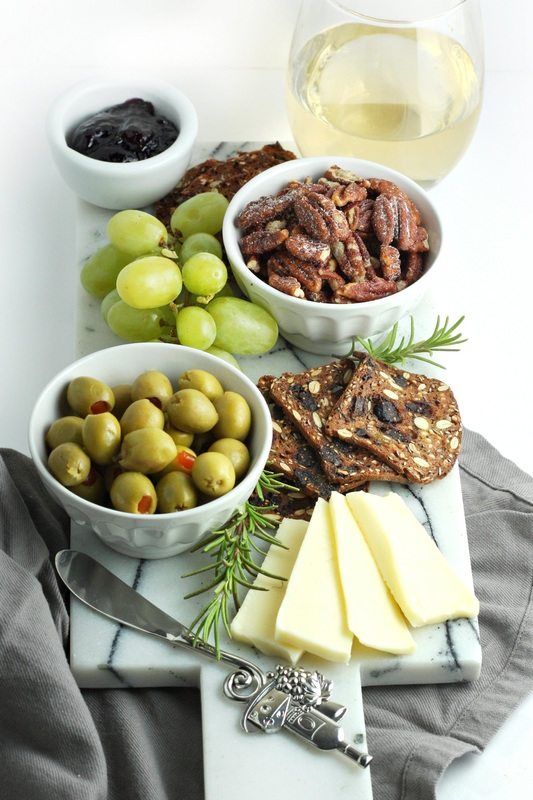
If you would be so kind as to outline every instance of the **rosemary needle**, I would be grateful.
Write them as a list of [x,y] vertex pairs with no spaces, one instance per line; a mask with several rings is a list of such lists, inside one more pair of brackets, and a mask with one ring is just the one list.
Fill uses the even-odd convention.
[[[240,589],[267,590],[254,585],[253,581],[260,574],[279,580],[286,580],[264,570],[254,561],[254,554],[266,555],[253,539],[257,539],[267,544],[284,547],[272,534],[280,520],[272,505],[260,505],[249,500],[239,509],[222,529],[213,532],[193,548],[192,552],[200,551],[212,559],[209,563],[181,577],[188,577],[213,572],[211,580],[200,588],[186,595],[186,599],[198,596],[206,592],[211,592],[211,598],[188,626],[194,635],[194,643],[207,642],[212,637],[217,656],[220,656],[220,631],[223,627],[227,634],[231,636],[229,627],[230,611],[237,611],[241,604]],[[282,481],[279,474],[264,469],[254,491],[260,503],[265,502],[265,495],[276,495],[282,491],[297,492],[296,488]]]
[[352,353],[355,352],[355,343],[361,345],[371,356],[388,364],[402,363],[407,359],[418,360],[444,369],[445,367],[429,357],[435,352],[451,352],[459,350],[453,345],[459,345],[467,341],[458,329],[464,320],[464,315],[451,325],[447,316],[442,324],[438,315],[434,329],[430,336],[425,339],[415,341],[414,318],[410,316],[410,331],[408,337],[403,336],[398,340],[398,323],[395,324],[379,343],[374,343],[369,339],[355,337]]

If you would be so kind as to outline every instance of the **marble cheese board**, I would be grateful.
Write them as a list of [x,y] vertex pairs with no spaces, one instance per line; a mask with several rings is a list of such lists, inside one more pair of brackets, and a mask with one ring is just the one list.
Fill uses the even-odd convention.
[[[306,747],[281,736],[262,737],[244,734],[239,727],[240,708],[223,697],[222,686],[226,673],[224,667],[112,623],[73,600],[71,610],[71,668],[79,686],[89,688],[176,686],[192,685],[201,687],[206,793],[208,800],[242,796],[242,786],[254,787],[254,796],[288,796],[297,790],[310,798],[329,796],[366,800],[371,797],[370,774],[338,756],[320,753],[310,757]],[[350,709],[342,725],[360,750],[366,747],[360,686],[459,682],[477,678],[482,663],[477,621],[457,620],[412,631],[417,645],[414,655],[392,656],[355,646],[350,666],[331,664],[312,658],[302,664],[319,670],[334,681],[333,698]],[[180,577],[199,564],[199,554],[187,554],[168,559],[149,561],[132,559],[109,550],[89,529],[73,525],[71,547],[91,554],[173,616],[188,624],[193,618],[203,599],[184,600],[184,595],[196,588],[195,579]],[[456,571],[471,585],[472,580],[458,466],[445,479],[423,487],[372,484],[371,491],[399,491]],[[287,370],[297,372],[325,362],[329,359],[294,349],[281,338],[273,350],[264,356],[238,359],[244,371],[253,380],[266,373],[278,375]],[[80,286],[77,307],[76,347],[78,356],[123,342],[111,333],[100,316],[99,301],[89,297]],[[79,201],[77,254],[79,268],[105,241],[105,226],[111,213]],[[193,157],[194,163],[210,156],[224,158],[237,149],[255,149],[259,143],[198,144]],[[237,642],[223,642],[222,646],[271,669],[276,662]],[[427,301],[414,314],[421,332],[433,326],[437,310]],[[260,787],[256,768],[267,758],[279,768],[261,771]]]

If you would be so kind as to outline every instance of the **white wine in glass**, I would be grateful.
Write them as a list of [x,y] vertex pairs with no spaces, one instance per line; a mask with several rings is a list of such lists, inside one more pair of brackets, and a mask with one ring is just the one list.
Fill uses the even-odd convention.
[[[433,185],[443,178],[461,158],[473,136],[481,108],[483,73],[483,52],[480,15],[477,0],[407,0],[401,3],[383,0],[304,0],[292,44],[287,89],[289,119],[296,143],[303,156],[324,154],[347,155],[372,160],[399,170],[425,186]],[[400,8],[407,19],[395,20],[391,12]],[[418,18],[416,14],[424,11],[430,16]]]

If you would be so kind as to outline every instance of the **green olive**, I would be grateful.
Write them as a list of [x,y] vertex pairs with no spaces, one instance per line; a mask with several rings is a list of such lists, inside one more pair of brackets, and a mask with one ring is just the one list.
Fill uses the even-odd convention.
[[82,416],[85,416],[90,413],[95,414],[113,410],[115,399],[111,388],[106,384],[101,381],[94,378],[84,376],[80,376],[72,380],[69,384],[67,390],[67,401],[71,409]]
[[71,442],[83,445],[82,432],[83,418],[74,416],[65,416],[54,421],[46,433],[46,442],[49,448],[52,449],[65,442]]
[[60,444],[51,451],[48,460],[49,469],[59,482],[65,486],[71,487],[79,484],[86,480],[89,474],[91,467],[90,457],[84,452],[78,444],[66,442]]
[[131,392],[131,384],[122,383],[111,387],[115,398],[115,404],[113,410],[114,415],[119,419],[121,418],[127,408],[132,403]]
[[169,379],[164,373],[154,370],[148,370],[137,377],[132,384],[131,393],[132,400],[137,400],[146,398],[159,408],[165,410],[168,401],[173,393],[173,388]]
[[219,417],[219,420],[213,430],[213,434],[217,439],[224,438],[233,438],[243,441],[247,436],[251,426],[251,413],[249,405],[241,395],[232,391],[226,391],[222,397],[218,398],[213,402]]
[[221,397],[224,391],[222,386],[216,377],[207,371],[200,369],[190,369],[183,373],[178,380],[178,389],[195,389],[201,392],[211,400]]
[[114,415],[108,412],[104,412],[99,414],[88,414],[83,421],[82,433],[84,446],[91,458],[96,464],[103,465],[109,464],[120,449],[121,439],[121,431],[120,424]]
[[143,428],[158,428],[162,430],[164,428],[165,418],[162,410],[155,405],[148,399],[140,399],[132,402],[125,411],[120,421],[120,425],[122,436],[126,436],[130,432]]
[[160,473],[161,476],[174,471],[178,471],[190,474],[194,465],[197,456],[195,452],[191,449],[182,445],[176,445],[177,453],[175,457],[170,462]]
[[156,473],[160,471],[176,457],[177,449],[171,437],[162,430],[155,428],[143,428],[127,434],[123,439],[119,457],[119,463],[124,470],[145,473]]
[[178,445],[189,447],[193,444],[194,434],[185,432],[177,429],[167,423],[164,428],[165,432],[169,434],[177,446]]
[[223,438],[216,441],[210,446],[208,452],[216,452],[221,453],[227,457],[232,463],[235,471],[236,479],[239,480],[248,470],[250,462],[250,455],[248,449],[244,443],[234,438]]
[[196,488],[190,476],[182,472],[173,471],[167,474],[160,479],[156,485],[156,489],[158,501],[158,510],[162,513],[168,513],[185,510],[195,507],[198,501]]
[[91,468],[88,478],[80,484],[70,487],[70,491],[82,498],[86,500],[100,505],[104,503],[106,496],[106,490],[104,480],[100,473],[96,469]]
[[215,452],[207,452],[198,456],[195,462],[192,472],[192,478],[195,485],[201,492],[211,498],[215,498],[223,495],[230,491],[235,485],[235,471],[231,462],[225,455]]
[[120,511],[137,514],[151,514],[155,512],[157,505],[157,497],[154,485],[149,478],[138,472],[122,472],[114,481],[111,487],[110,494],[111,502],[114,508]]
[[195,389],[183,389],[176,392],[170,399],[167,406],[167,412],[169,420],[172,426],[189,433],[203,433],[213,428],[218,420],[218,415],[212,402],[201,392]]

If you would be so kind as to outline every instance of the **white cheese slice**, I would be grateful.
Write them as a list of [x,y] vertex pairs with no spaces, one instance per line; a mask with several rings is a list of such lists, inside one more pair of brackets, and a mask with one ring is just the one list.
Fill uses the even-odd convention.
[[353,637],[347,627],[344,603],[340,586],[339,574],[333,538],[333,534],[328,505],[322,498],[316,504],[303,542],[297,557],[276,621],[276,639],[329,660],[347,663],[350,659]]
[[362,492],[354,492],[347,495],[348,504],[367,541],[383,577],[398,604],[410,623],[416,627],[440,622],[450,619],[476,616],[479,611],[479,604],[474,594],[454,572],[431,538],[399,495],[393,492],[383,496]]
[[414,652],[416,645],[400,609],[383,580],[367,543],[349,508],[345,497],[335,491],[331,496],[329,503],[334,532],[341,584],[346,608],[348,628],[356,636],[360,643],[368,647],[395,654],[406,654]]
[[[275,579],[259,574],[253,584],[268,591],[249,590],[240,608],[230,625],[232,636],[236,639],[252,645],[267,655],[279,656],[295,665],[303,653],[301,649],[275,641],[275,624],[278,611],[285,593],[287,582]],[[276,538],[285,548],[271,545],[264,559],[262,569],[285,578],[289,577],[305,534],[308,523],[300,520],[284,519],[279,526]]]

